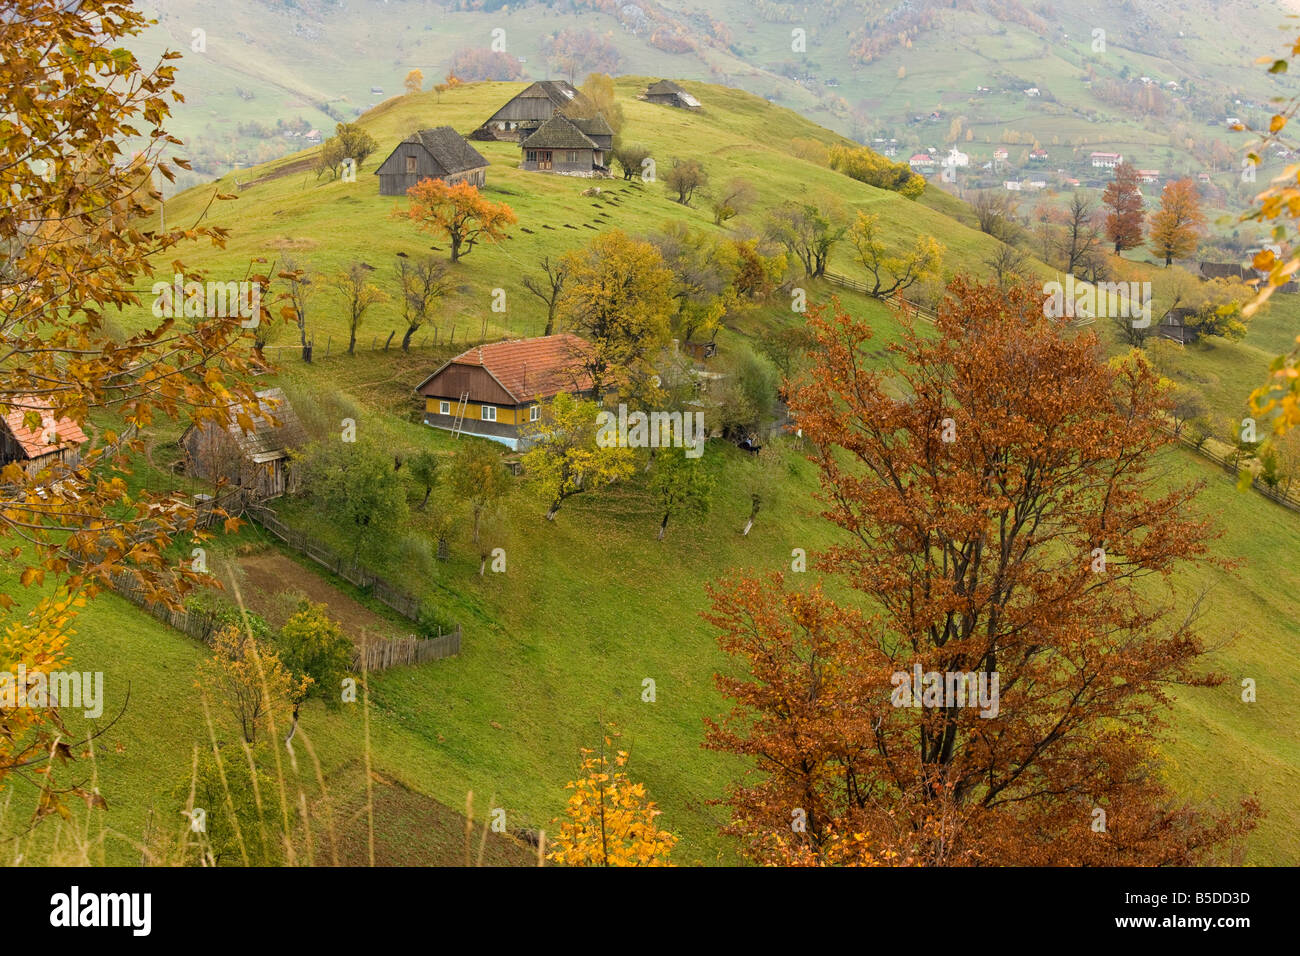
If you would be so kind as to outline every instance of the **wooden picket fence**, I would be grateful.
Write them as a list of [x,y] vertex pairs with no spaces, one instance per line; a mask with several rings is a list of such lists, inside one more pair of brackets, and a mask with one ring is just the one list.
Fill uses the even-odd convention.
[[461,628],[458,623],[452,631],[433,638],[423,638],[412,635],[402,638],[374,641],[358,649],[351,668],[356,671],[362,670],[362,658],[365,657],[365,669],[369,671],[380,671],[396,665],[411,665],[458,655],[460,648]]
[[150,600],[138,580],[128,573],[120,572],[111,575],[109,583],[113,591],[163,623],[201,642],[210,646],[218,627],[217,617],[213,613],[189,609],[177,609],[169,607],[163,602]]
[[[1199,444],[1182,430],[1176,433],[1171,425],[1163,425],[1164,430],[1175,436],[1178,441],[1201,456],[1220,466],[1235,482],[1239,479],[1241,468],[1240,462],[1234,457],[1217,454],[1205,443]],[[1287,488],[1271,488],[1261,479],[1257,477],[1252,479],[1251,488],[1256,492],[1282,506],[1291,510],[1300,512],[1300,496]]]
[[[368,591],[376,599],[409,620],[420,621],[422,608],[421,601],[353,561],[338,554],[321,541],[288,526],[266,507],[249,503],[244,513],[287,545],[357,587]],[[415,663],[452,656],[459,654],[462,630],[459,622],[448,633],[440,630],[438,636],[427,638],[415,636],[369,645],[366,650],[369,670],[380,670],[395,663]],[[353,668],[360,668],[360,651]]]

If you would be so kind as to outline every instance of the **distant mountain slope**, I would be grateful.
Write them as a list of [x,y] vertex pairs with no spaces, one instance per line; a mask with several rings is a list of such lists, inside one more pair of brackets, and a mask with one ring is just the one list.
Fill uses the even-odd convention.
[[[134,47],[150,57],[169,47],[182,52],[180,89],[189,97],[174,125],[207,176],[290,151],[296,143],[276,121],[325,129],[400,91],[407,71],[419,68],[427,85],[443,76],[458,51],[503,46],[525,78],[583,74],[589,69],[712,81],[740,87],[788,106],[823,125],[859,139],[884,132],[901,140],[901,149],[963,141],[997,143],[1012,133],[1017,141],[1078,146],[1124,146],[1144,164],[1196,170],[1215,163],[1215,142],[1240,150],[1245,140],[1228,134],[1222,120],[1235,114],[1251,123],[1266,120],[1267,98],[1294,87],[1290,76],[1271,77],[1252,61],[1281,48],[1286,8],[1280,1],[1218,0],[1030,3],[1019,0],[829,0],[823,3],[785,3],[774,0],[702,0],[698,2],[579,0],[507,5],[490,0],[471,10],[426,0],[326,3],[315,0],[228,0],[218,18],[205,0],[158,2],[158,23]],[[1033,87],[1042,93],[1031,100],[1021,91]]]

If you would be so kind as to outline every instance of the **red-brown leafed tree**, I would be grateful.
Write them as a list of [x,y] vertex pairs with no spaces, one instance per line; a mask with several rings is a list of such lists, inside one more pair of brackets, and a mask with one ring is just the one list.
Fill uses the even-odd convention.
[[1106,235],[1114,243],[1115,254],[1138,247],[1142,244],[1144,225],[1144,204],[1136,169],[1128,162],[1121,162],[1115,168],[1113,180],[1106,187],[1103,193],[1103,202],[1108,210],[1105,222]]
[[[1116,369],[1103,363],[1093,335],[1070,336],[1059,320],[1043,318],[1039,293],[1021,284],[1004,291],[959,277],[952,283],[931,337],[908,330],[896,346],[893,380],[861,364],[868,328],[839,309],[814,311],[816,368],[788,394],[820,470],[824,516],[844,531],[842,542],[819,557],[818,568],[870,600],[846,605],[813,588],[792,591],[781,574],[712,587],[710,621],[748,673],[715,678],[735,706],[720,722],[708,721],[707,747],[752,758],[756,774],[731,790],[731,828],[757,861],[822,860],[942,864],[1167,864],[1213,860],[1254,825],[1259,805],[1247,798],[1234,813],[1183,805],[1161,782],[1156,751],[1171,684],[1217,685],[1222,678],[1200,672],[1202,645],[1166,583],[1176,569],[1209,560],[1210,522],[1196,510],[1195,486],[1167,489],[1152,464],[1166,438],[1156,423],[1162,400],[1155,372],[1139,357]],[[895,706],[895,673],[978,673],[998,677],[997,706]]]

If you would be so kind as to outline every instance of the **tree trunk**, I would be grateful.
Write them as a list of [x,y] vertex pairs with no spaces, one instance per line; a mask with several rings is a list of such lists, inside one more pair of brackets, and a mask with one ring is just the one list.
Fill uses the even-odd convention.
[[657,536],[657,540],[661,540],[664,538],[666,531],[666,527],[669,520],[670,514],[666,512],[661,522],[660,528]]
[[415,332],[419,327],[415,325],[410,325],[406,331],[403,338],[401,347],[403,352],[409,352],[410,342]]
[[420,505],[419,510],[423,511],[427,510],[427,505],[431,494],[432,486],[426,488],[426,493]]
[[561,499],[556,499],[550,507],[546,515],[546,520],[553,522],[557,513],[561,505]]
[[292,713],[291,729],[285,740],[285,747],[292,753],[291,742],[296,733],[299,718],[300,704],[295,703]]
[[453,263],[457,262],[460,256],[460,251],[462,240],[459,235],[451,235],[451,250],[450,261]]
[[479,574],[481,578],[484,576],[487,560],[487,555],[482,555],[481,560]]
[[350,337],[348,351],[348,355],[355,355],[356,333],[355,327],[350,330]]

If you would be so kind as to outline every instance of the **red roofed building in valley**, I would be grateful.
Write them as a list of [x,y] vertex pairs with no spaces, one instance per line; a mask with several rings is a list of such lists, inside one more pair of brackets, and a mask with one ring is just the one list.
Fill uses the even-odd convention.
[[451,359],[417,386],[416,392],[425,399],[424,424],[451,431],[455,436],[464,433],[492,439],[516,451],[527,443],[524,434],[530,424],[540,419],[544,405],[560,393],[590,397],[592,380],[582,367],[590,349],[585,340],[573,334],[563,333],[527,339],[505,341],[473,347]]
[[[88,438],[79,426],[69,418],[55,418],[48,403],[37,397],[14,396],[9,399],[12,404],[0,407],[0,467],[17,462],[31,476],[58,461],[74,466],[80,459],[79,448]],[[39,427],[29,422],[29,414],[34,411],[40,414]]]

